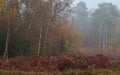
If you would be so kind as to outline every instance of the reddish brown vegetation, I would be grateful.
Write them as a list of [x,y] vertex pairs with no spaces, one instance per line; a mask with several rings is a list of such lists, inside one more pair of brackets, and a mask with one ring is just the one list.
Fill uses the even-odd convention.
[[94,66],[94,67],[99,69],[100,68],[105,68],[103,69],[110,68],[112,67],[112,64],[111,64],[109,59],[106,57],[101,55],[97,55],[95,56],[89,56],[85,58],[87,65],[91,65]]
[[7,61],[5,61],[1,59],[0,60],[0,69],[10,70],[15,71],[17,70],[22,71],[27,71],[42,72],[46,72],[61,71],[68,69],[88,69],[90,65],[91,66],[94,66],[94,68],[101,69],[111,68],[112,66],[111,60],[110,60],[107,56],[103,55],[98,54],[100,55],[90,56],[85,56],[81,54],[78,52],[70,52],[67,54],[65,54],[61,56],[52,57],[54,56],[48,57],[39,57],[35,56],[31,57],[20,57],[12,58]]

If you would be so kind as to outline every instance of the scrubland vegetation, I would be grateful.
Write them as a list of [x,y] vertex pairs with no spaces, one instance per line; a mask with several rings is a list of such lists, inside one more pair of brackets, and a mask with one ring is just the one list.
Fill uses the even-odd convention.
[[119,75],[120,71],[120,62],[118,60],[120,60],[120,55],[117,60],[116,58],[116,57],[112,56],[111,57],[112,53],[107,55],[99,55],[99,54],[92,56],[87,56],[83,54],[78,53],[78,50],[77,52],[73,52],[73,51],[66,54],[64,54],[60,56],[53,56],[49,57],[45,56],[46,57],[40,56],[24,57],[18,57],[12,58],[6,61],[7,60],[1,59],[0,62],[0,69],[1,69],[0,73],[4,75],[14,74],[15,75],[21,74],[26,75]]

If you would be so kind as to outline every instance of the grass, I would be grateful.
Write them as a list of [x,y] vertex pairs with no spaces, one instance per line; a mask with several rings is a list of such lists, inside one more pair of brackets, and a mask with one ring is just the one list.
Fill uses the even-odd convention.
[[5,71],[1,70],[0,73],[0,75],[120,75],[120,71],[106,70],[92,70],[94,71],[88,70],[84,71],[80,70],[75,70],[77,71],[72,70],[61,72],[47,73],[42,73],[28,72],[22,72],[16,71],[18,72]]

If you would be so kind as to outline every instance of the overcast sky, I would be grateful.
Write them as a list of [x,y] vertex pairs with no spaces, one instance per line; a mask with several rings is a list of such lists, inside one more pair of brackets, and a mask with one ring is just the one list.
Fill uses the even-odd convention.
[[75,0],[74,2],[74,6],[75,5],[81,1],[85,2],[87,6],[88,9],[94,9],[98,7],[96,6],[100,3],[107,2],[107,3],[111,3],[115,4],[120,10],[120,0]]

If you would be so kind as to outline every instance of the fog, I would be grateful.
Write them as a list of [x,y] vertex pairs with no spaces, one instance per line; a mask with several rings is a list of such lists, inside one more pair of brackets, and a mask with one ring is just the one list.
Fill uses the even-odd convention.
[[119,30],[120,26],[120,12],[119,7],[120,5],[117,3],[120,3],[116,0],[91,0],[93,1],[87,0],[83,0],[85,1],[79,0],[81,1],[76,0],[73,4],[74,8],[73,6],[73,13],[72,13],[74,16],[75,24],[76,30],[84,36],[83,45],[83,46],[88,47],[92,47],[99,48],[103,50],[107,49],[111,49],[116,50],[114,49],[119,49],[120,45],[119,39],[120,35],[119,37],[120,33],[119,35],[120,29]]
[[88,5],[86,5],[90,11],[92,9],[98,8],[98,4],[101,3],[105,2],[115,4],[120,10],[120,4],[119,3],[120,1],[118,0],[91,0],[93,1],[89,0],[76,0],[73,2],[73,6],[77,6],[75,5],[77,4],[81,1],[83,1]]

